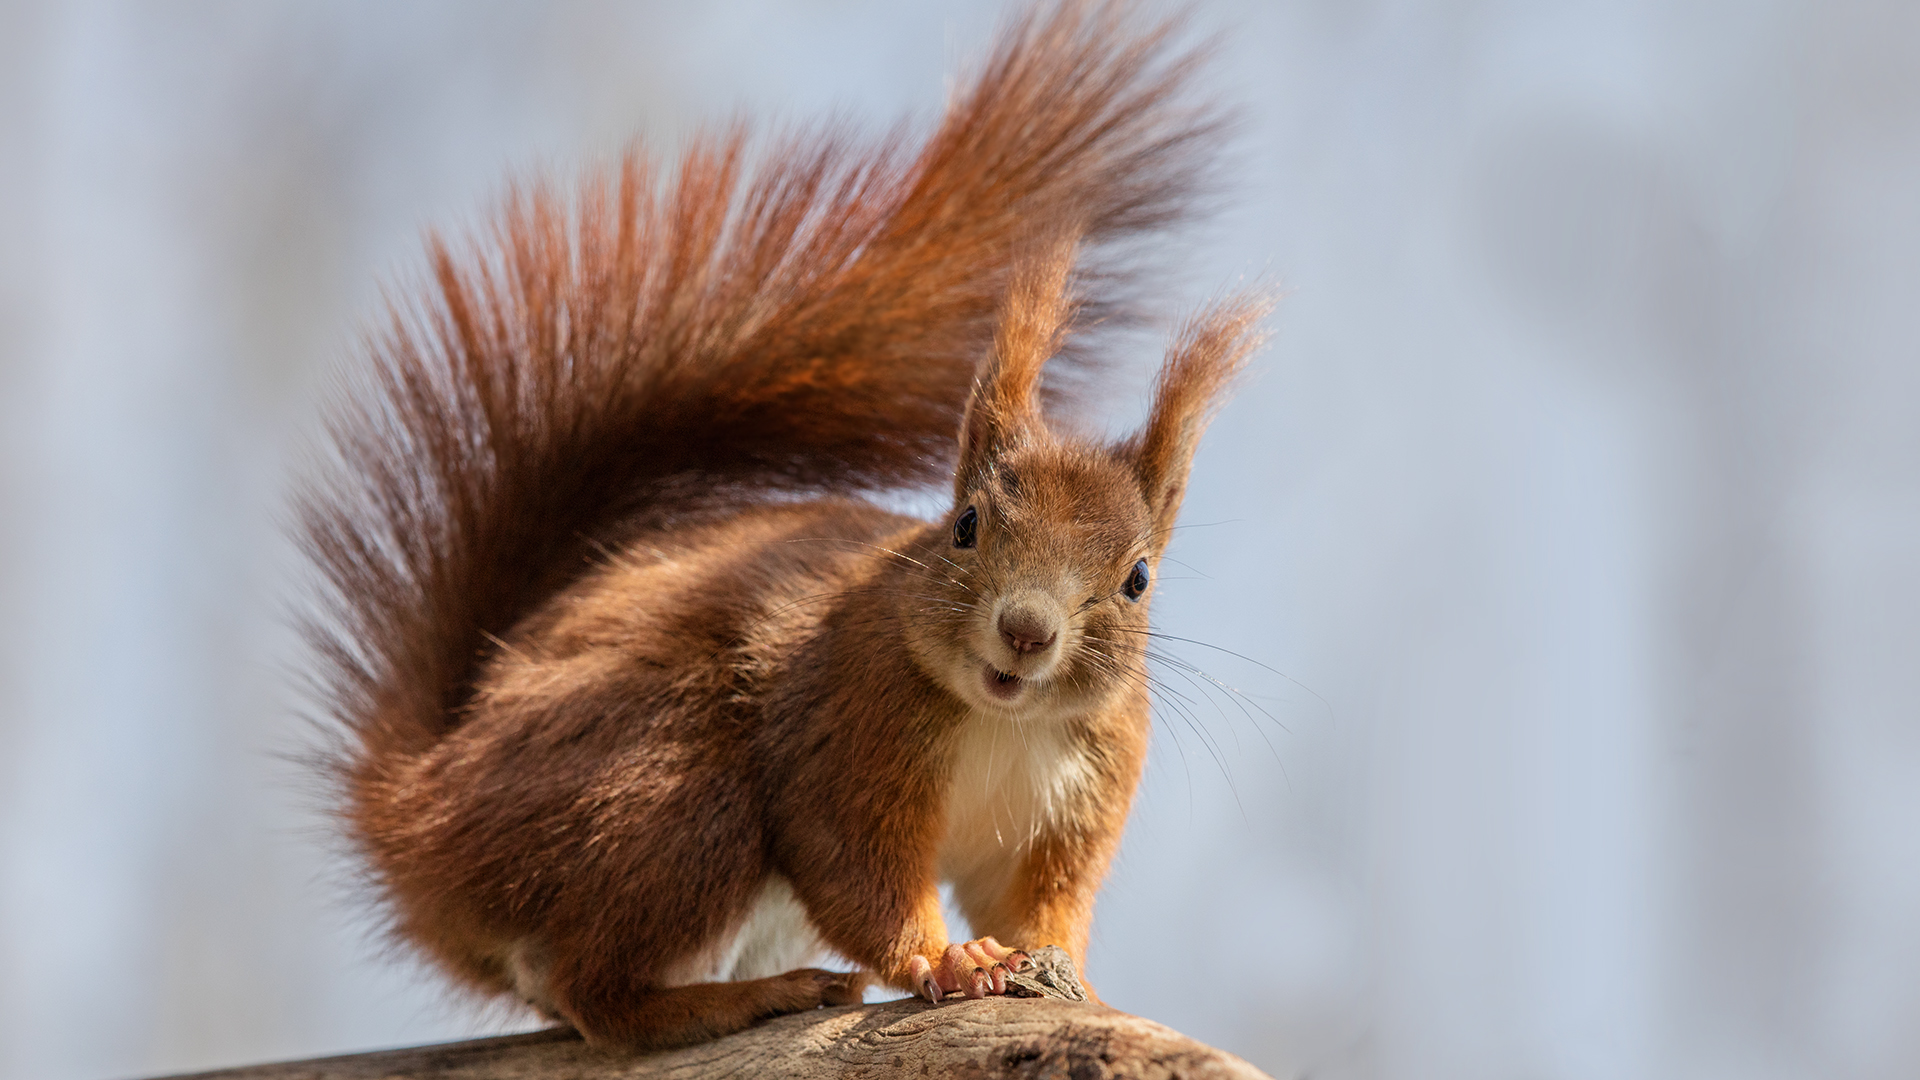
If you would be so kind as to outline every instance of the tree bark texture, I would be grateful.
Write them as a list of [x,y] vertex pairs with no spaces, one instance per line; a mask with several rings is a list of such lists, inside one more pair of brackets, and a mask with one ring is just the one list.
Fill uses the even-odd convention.
[[824,1009],[786,1016],[713,1042],[639,1057],[591,1051],[572,1031],[557,1030],[399,1050],[197,1073],[194,1080],[635,1080],[661,1078],[684,1080],[746,1076],[808,1080],[916,1076],[1171,1080],[1270,1080],[1244,1060],[1194,1041],[1158,1024],[1101,1006],[1064,1000],[1001,997],[930,1004],[916,999]]

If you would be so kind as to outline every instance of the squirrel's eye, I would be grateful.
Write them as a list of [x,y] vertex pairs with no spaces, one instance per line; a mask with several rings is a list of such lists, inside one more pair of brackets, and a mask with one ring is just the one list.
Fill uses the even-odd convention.
[[1147,562],[1143,559],[1135,564],[1124,586],[1124,592],[1130,601],[1136,602],[1140,599],[1147,589],[1150,579],[1149,571]]
[[969,506],[961,513],[954,526],[954,547],[959,548],[974,548],[977,542],[977,512],[973,506]]

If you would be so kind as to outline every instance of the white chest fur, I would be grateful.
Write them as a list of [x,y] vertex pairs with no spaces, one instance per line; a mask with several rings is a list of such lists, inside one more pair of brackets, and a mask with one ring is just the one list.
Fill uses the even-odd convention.
[[941,877],[998,894],[1041,829],[1062,823],[1078,812],[1092,773],[1083,748],[1074,738],[1071,725],[1054,718],[1023,720],[979,712],[957,734],[946,812],[946,832],[940,855]]

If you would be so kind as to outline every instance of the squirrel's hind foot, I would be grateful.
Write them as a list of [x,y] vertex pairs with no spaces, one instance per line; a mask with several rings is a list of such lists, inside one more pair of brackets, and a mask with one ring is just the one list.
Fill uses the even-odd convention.
[[869,977],[864,971],[838,972],[809,968],[764,978],[737,982],[705,983],[649,991],[634,999],[620,999],[617,1010],[603,1012],[589,1007],[572,1009],[568,1018],[592,1046],[609,1050],[652,1051],[691,1045],[732,1034],[774,1017],[811,1010],[818,1007],[860,1003]]

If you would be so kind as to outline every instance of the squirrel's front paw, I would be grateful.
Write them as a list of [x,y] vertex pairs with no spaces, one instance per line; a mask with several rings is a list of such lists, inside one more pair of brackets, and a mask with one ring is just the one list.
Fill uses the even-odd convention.
[[937,964],[917,955],[909,963],[910,978],[919,995],[937,1004],[945,995],[959,993],[976,1000],[991,994],[1005,994],[1008,971],[1025,971],[1034,965],[1025,952],[1003,946],[992,937],[984,937],[973,941],[949,945]]

